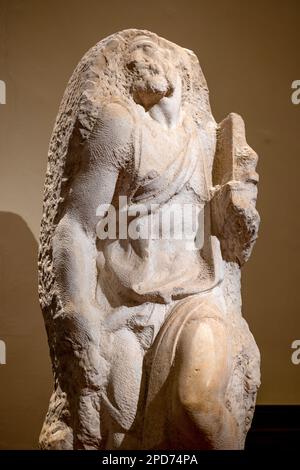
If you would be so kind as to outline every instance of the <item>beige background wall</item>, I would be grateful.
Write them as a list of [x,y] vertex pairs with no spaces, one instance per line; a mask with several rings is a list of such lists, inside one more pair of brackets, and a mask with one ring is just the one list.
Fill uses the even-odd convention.
[[300,79],[299,58],[299,27],[300,1],[277,2],[273,1],[211,0],[196,1],[154,0],[149,1],[79,0],[0,0],[0,78],[7,84],[7,104],[0,106],[0,337],[7,344],[7,365],[0,365],[0,448],[31,448],[35,446],[51,390],[51,372],[46,338],[37,300],[36,259],[43,186],[48,143],[60,100],[69,76],[85,51],[99,40],[115,31],[131,27],[149,29],[197,53],[208,82],[215,119],[220,120],[231,111],[239,112],[245,119],[249,144],[260,154],[259,172],[261,177],[258,207],[262,218],[260,237],[251,259],[243,272],[244,312],[262,353],[262,385],[259,395],[259,403],[300,403],[300,367],[291,363],[291,342],[300,338],[299,235],[300,107],[291,103],[291,81]]

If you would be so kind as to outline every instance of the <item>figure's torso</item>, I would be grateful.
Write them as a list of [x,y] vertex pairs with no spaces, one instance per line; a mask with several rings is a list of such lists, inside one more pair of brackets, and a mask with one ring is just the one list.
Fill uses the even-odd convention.
[[190,116],[184,116],[181,125],[174,129],[166,129],[146,115],[135,130],[134,166],[135,172],[129,191],[124,195],[128,196],[128,208],[129,214],[128,223],[133,229],[126,240],[108,240],[103,243],[98,260],[98,269],[105,284],[118,291],[118,295],[142,301],[150,300],[167,302],[174,298],[179,298],[192,293],[207,290],[217,282],[216,264],[220,261],[219,247],[212,243],[210,229],[209,190],[206,172],[208,171],[197,128]]

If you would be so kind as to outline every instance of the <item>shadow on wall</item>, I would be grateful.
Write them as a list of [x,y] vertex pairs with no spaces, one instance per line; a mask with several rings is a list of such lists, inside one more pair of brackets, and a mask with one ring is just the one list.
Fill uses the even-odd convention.
[[7,212],[0,212],[0,339],[6,343],[6,364],[0,366],[0,449],[30,449],[38,447],[38,439],[42,424],[47,409],[52,386],[51,369],[46,336],[43,320],[38,301],[37,280],[37,253],[38,245],[32,233],[24,220],[18,215]]

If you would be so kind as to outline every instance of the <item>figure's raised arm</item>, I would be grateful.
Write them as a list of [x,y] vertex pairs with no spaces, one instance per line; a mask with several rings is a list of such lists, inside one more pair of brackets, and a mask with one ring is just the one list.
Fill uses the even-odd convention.
[[[97,449],[101,447],[102,438],[100,426],[98,390],[105,379],[105,363],[100,353],[100,345],[102,340],[100,326],[103,313],[96,300],[97,272],[96,260],[97,256],[96,238],[97,208],[100,204],[111,204],[120,172],[124,169],[129,158],[132,133],[132,120],[127,110],[119,104],[111,103],[101,107],[94,125],[88,136],[82,139],[82,130],[80,120],[76,122],[69,144],[60,192],[60,209],[54,222],[53,236],[49,236],[49,244],[41,243],[40,269],[42,273],[40,285],[40,290],[47,328],[52,336],[52,353],[55,378],[55,389],[51,399],[48,413],[40,437],[41,448],[69,449],[74,447],[79,448]],[[45,306],[44,287],[48,281],[48,271],[53,278],[52,297],[51,303]],[[51,185],[47,183],[48,205],[56,190],[55,179],[52,173]],[[43,241],[51,230],[48,226],[42,230]],[[53,264],[48,263],[48,256],[51,257]],[[49,247],[49,256],[45,246]]]

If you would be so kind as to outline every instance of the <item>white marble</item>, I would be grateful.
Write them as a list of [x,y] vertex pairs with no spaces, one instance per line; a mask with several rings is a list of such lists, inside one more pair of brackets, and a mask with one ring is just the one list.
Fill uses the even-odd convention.
[[258,177],[255,171],[257,156],[246,142],[243,119],[232,113],[218,125],[211,114],[206,82],[195,54],[150,32],[131,29],[117,33],[101,41],[84,56],[71,77],[59,110],[50,145],[40,243],[40,299],[48,335],[54,375],[54,390],[40,438],[40,447],[46,449],[241,449],[251,423],[260,376],[258,348],[241,314],[240,269],[250,254],[258,232],[259,217],[255,207]]

